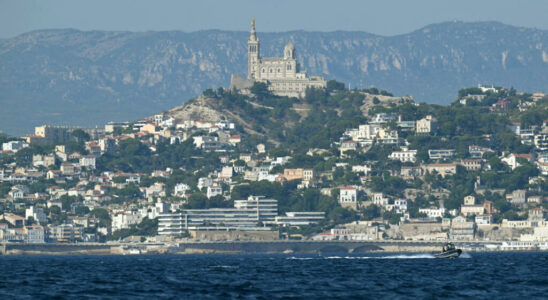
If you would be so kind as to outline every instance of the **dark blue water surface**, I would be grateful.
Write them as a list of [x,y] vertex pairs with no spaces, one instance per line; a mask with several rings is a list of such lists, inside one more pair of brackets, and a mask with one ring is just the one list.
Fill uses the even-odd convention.
[[0,256],[0,299],[41,298],[150,298],[259,298],[263,299],[280,298],[345,298],[356,297],[373,299],[386,298],[441,298],[528,299],[548,297],[548,253],[467,253],[459,259],[435,259],[425,254],[366,254],[354,256],[345,256],[237,255],[207,255],[177,256],[173,255],[135,256]]

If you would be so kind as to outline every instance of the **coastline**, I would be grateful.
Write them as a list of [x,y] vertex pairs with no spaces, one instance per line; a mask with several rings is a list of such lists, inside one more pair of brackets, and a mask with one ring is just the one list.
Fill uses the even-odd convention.
[[[349,241],[283,241],[271,242],[236,241],[214,242],[196,242],[173,244],[143,244],[135,243],[113,244],[23,244],[0,244],[0,256],[30,256],[43,255],[47,256],[74,255],[159,255],[163,254],[184,255],[203,255],[220,254],[224,255],[245,254],[302,254],[306,255],[328,253],[346,253],[351,255],[371,253],[436,253],[440,251],[443,242],[427,242],[385,241],[367,241],[361,242]],[[464,252],[546,252],[546,249],[533,248],[513,249],[505,249],[489,247],[485,247],[485,243],[473,242],[461,243]]]

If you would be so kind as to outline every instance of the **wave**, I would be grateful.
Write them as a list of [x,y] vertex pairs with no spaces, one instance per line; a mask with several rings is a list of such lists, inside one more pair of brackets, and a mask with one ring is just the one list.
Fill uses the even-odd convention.
[[378,256],[337,256],[315,257],[292,257],[286,258],[292,260],[304,260],[325,259],[350,259],[348,260],[357,259],[427,259],[436,258],[431,254],[403,254],[401,255]]
[[[350,260],[363,259],[380,259],[378,260],[387,259],[431,259],[435,258],[434,254],[424,253],[419,254],[405,254],[393,255],[381,256],[383,255],[375,256],[331,256],[321,257],[323,256],[315,257],[297,257],[293,256],[286,259],[295,260],[303,260],[326,259],[346,259]],[[468,253],[464,253],[459,257],[467,259],[473,257]]]
[[213,266],[208,266],[209,268],[216,269],[234,269],[238,268],[238,266],[222,265],[211,265]]

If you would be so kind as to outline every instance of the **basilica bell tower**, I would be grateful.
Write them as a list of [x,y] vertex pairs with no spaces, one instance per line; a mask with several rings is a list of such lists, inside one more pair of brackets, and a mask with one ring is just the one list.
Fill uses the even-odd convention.
[[251,23],[251,32],[250,36],[248,40],[248,79],[254,80],[258,78],[258,67],[260,55],[260,45],[259,40],[256,35],[255,26],[255,20],[256,19],[252,18]]

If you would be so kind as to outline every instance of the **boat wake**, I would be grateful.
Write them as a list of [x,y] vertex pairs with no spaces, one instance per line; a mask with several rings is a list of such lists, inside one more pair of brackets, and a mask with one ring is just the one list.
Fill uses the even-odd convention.
[[379,256],[337,256],[315,257],[291,257],[286,259],[295,260],[303,260],[324,259],[346,259],[350,260],[369,259],[380,259],[378,260],[387,259],[431,259],[436,258],[431,254],[403,254],[399,255]]

